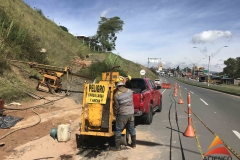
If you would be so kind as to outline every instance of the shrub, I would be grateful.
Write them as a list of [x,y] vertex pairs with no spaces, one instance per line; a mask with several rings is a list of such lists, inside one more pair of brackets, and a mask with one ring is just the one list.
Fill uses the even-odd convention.
[[35,8],[36,12],[42,16],[44,17],[44,15],[41,9]]
[[0,76],[2,76],[5,70],[9,70],[10,68],[9,63],[8,65],[7,61],[1,58],[0,59]]
[[[93,63],[87,68],[81,70],[77,73],[84,76],[88,76],[92,78],[92,79],[96,79],[96,81],[102,80],[101,79],[103,71],[104,72],[108,72],[112,71],[112,69],[112,68],[117,65],[113,65],[115,66],[107,64],[105,61],[101,61],[103,62],[99,62]],[[125,71],[120,68],[117,68],[113,70],[113,71],[120,72],[118,73],[122,76],[126,76],[127,75]]]

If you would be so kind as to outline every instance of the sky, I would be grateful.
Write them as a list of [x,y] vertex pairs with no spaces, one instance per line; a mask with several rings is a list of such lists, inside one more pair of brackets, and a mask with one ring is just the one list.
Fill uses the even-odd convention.
[[164,68],[175,68],[180,65],[180,69],[187,67],[191,67],[195,65],[208,69],[209,57],[210,55],[210,71],[214,71],[221,72],[224,66],[224,61],[231,57],[232,58],[240,57],[240,0],[24,0],[24,2],[31,6],[42,10],[43,14],[57,24],[66,27],[74,36],[78,35],[93,36],[97,33],[98,23],[101,17],[111,18],[117,16],[124,22],[123,29],[121,32],[117,33],[116,48],[113,52],[128,60],[150,67],[158,67],[157,63],[149,61],[153,58],[162,63]]

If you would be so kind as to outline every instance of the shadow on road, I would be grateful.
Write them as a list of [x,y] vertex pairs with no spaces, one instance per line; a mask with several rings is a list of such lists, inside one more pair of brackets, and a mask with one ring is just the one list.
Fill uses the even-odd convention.
[[102,152],[107,150],[109,147],[109,146],[113,147],[114,145],[114,136],[110,137],[93,136],[89,136],[81,135],[76,134],[76,141],[77,147],[79,150],[80,151],[76,154],[88,158],[96,158],[99,154],[100,156]]
[[110,137],[95,136],[91,136],[81,135],[76,134],[76,140],[77,148],[84,148],[88,149],[90,148],[94,149],[103,150],[107,149],[107,147],[112,146],[114,146],[114,136]]
[[64,154],[64,155],[59,156],[60,160],[71,160],[73,157],[73,155],[68,155]]
[[40,160],[53,159],[55,157],[41,157],[43,158],[32,159],[35,160]]
[[[177,149],[182,149],[182,147],[178,147],[171,145],[172,146],[169,145],[158,143],[146,141],[138,140],[136,140],[137,144],[137,146],[140,145],[149,146],[154,147],[152,146],[156,146],[171,147]],[[198,154],[201,155],[199,154],[201,153],[197,152],[191,150],[185,149],[183,148],[184,151],[192,152],[193,153]]]
[[167,128],[180,133],[185,134],[182,132],[169,127],[165,127]]
[[151,146],[165,146],[163,144],[152,142],[140,140],[136,140],[136,144],[138,145]]

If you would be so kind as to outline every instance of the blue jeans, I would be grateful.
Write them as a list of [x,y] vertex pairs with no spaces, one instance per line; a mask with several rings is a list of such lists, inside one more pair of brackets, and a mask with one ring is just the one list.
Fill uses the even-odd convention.
[[130,115],[117,115],[116,120],[116,125],[115,136],[121,136],[121,134],[124,128],[126,127],[126,128],[129,132],[131,136],[137,135],[136,134],[136,132],[134,126],[134,115],[132,114]]

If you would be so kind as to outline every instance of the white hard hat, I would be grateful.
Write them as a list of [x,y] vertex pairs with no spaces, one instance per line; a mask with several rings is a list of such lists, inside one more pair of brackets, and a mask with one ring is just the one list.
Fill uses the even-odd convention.
[[119,86],[124,86],[125,85],[124,82],[120,81],[119,81],[116,86],[118,87]]

